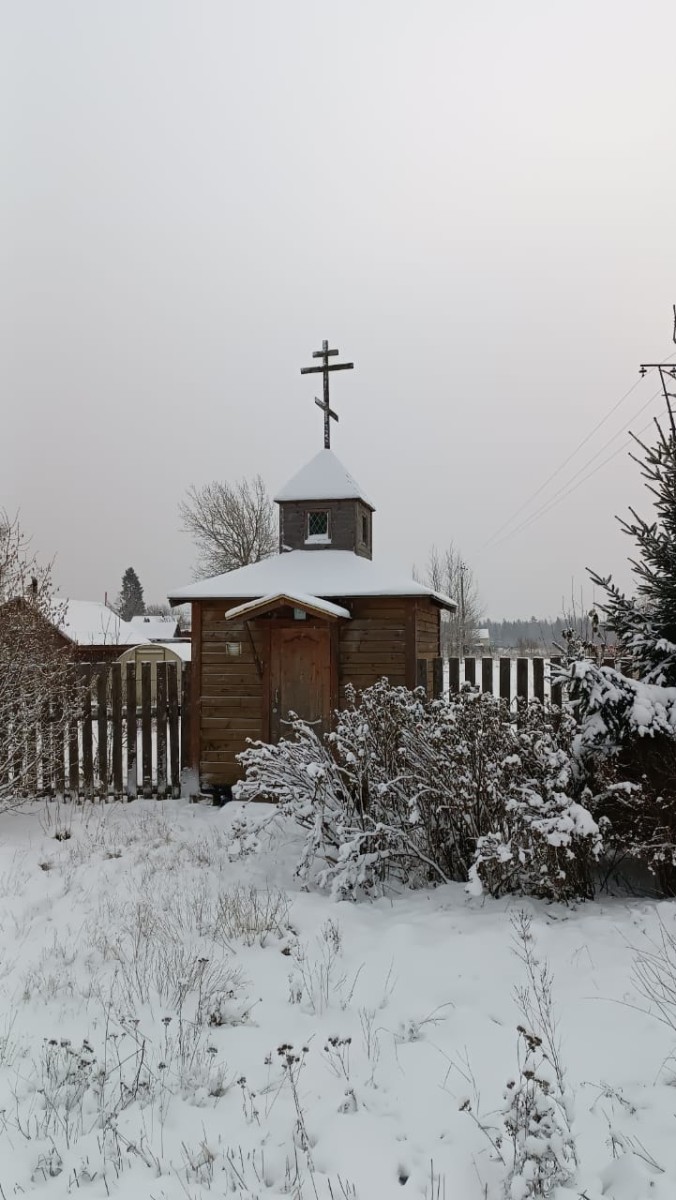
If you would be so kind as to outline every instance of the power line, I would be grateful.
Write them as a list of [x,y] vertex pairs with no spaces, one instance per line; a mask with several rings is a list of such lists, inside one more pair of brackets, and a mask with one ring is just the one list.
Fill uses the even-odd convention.
[[[586,482],[612,461],[620,454],[628,449],[632,444],[632,439],[630,438],[624,441],[621,446],[605,459],[596,467],[581,479],[573,486],[563,485],[568,488],[562,494],[558,493],[553,497],[538,511],[530,516],[515,529],[507,533],[496,545],[502,545],[514,536],[528,528],[540,519],[545,516],[571,494],[576,491]],[[640,436],[653,422],[655,418],[651,418],[647,423],[638,430],[636,436]],[[657,392],[651,399],[651,401],[661,393]],[[614,438],[613,438],[602,448],[605,449]],[[624,432],[628,425],[618,432]]]
[[[649,398],[616,433],[606,440],[598,450],[551,496],[545,501],[541,507],[547,507],[563,492],[570,487],[581,474],[599,458],[614,441],[623,434],[662,393],[659,388]],[[536,513],[530,514],[518,528],[523,528],[521,527],[542,510],[538,509]],[[510,536],[509,531],[500,542]]]
[[642,380],[638,379],[611,408],[597,424],[582,440],[567,457],[545,480],[511,515],[489,538],[485,544],[489,544],[537,497],[565,468],[578,453],[633,392]]
[[[485,548],[498,538],[501,533],[535,500],[564,469],[579,452],[629,397],[640,384],[642,378],[638,378],[634,383],[613,405],[610,409],[564,460],[544,481],[510,516],[484,543]],[[673,353],[668,358],[675,357]]]

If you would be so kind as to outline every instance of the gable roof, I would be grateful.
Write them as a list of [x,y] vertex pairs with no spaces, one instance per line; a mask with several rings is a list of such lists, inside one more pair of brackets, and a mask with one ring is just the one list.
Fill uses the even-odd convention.
[[60,632],[69,640],[78,645],[90,645],[94,646],[113,645],[125,646],[146,643],[149,639],[129,622],[124,621],[114,612],[104,604],[93,601],[67,600],[64,616],[59,626]]
[[336,456],[331,449],[322,449],[284,485],[274,498],[275,502],[360,499],[373,511],[374,507],[365,496],[359,485]]
[[277,555],[224,574],[174,589],[169,594],[170,603],[176,604],[195,599],[259,598],[282,593],[317,598],[372,596],[428,596],[444,608],[454,611],[457,607],[454,600],[408,577],[398,567],[383,563],[377,563],[348,551],[328,550],[297,550]]
[[225,615],[225,621],[256,616],[283,606],[298,608],[310,615],[316,615],[335,618],[351,619],[351,615],[348,610],[329,601],[312,596],[299,593],[281,592],[252,600],[228,610]]

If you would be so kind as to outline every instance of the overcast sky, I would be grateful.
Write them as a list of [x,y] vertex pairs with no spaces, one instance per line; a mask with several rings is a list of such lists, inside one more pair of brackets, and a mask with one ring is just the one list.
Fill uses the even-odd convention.
[[490,616],[554,615],[573,588],[591,602],[585,565],[629,582],[627,542],[613,517],[633,503],[646,510],[646,495],[620,436],[599,451],[631,418],[635,430],[660,411],[655,378],[643,381],[505,533],[620,450],[616,457],[540,519],[502,542],[490,540],[637,380],[639,363],[672,354],[671,305],[676,299],[676,158],[674,150],[676,4],[669,0],[382,0],[2,0],[0,35],[0,236],[1,342],[0,507],[18,511],[41,556],[55,557],[61,593],[84,600],[116,595],[124,568],[134,565],[150,601],[191,580],[195,554],[178,524],[177,505],[189,485],[261,473],[272,491],[323,445],[317,380],[298,374],[325,337],[356,365],[331,384],[340,419],[332,445],[376,505],[374,552],[422,564],[432,543],[455,542],[474,569]]

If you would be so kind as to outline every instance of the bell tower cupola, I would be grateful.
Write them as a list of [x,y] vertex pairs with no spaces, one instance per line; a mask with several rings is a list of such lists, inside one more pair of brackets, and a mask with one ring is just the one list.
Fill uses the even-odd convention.
[[292,550],[348,550],[368,559],[372,559],[372,516],[374,509],[357,483],[330,449],[323,449],[306,464],[276,495],[275,499],[279,506],[279,543],[280,553]]
[[313,352],[313,358],[321,359],[321,364],[301,369],[301,374],[321,374],[323,378],[323,399],[315,398],[315,403],[324,413],[324,448],[291,479],[274,498],[280,507],[279,522],[279,541],[280,553],[292,550],[348,550],[368,559],[372,559],[372,516],[374,509],[354,479],[331,450],[331,421],[339,422],[338,414],[330,407],[329,382],[331,372],[353,369],[354,363],[330,362],[331,358],[338,355],[338,349],[330,349],[328,341],[324,340],[321,350]]

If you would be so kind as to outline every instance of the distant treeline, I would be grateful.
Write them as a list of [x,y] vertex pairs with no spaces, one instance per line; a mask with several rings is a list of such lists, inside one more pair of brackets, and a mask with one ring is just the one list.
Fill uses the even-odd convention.
[[[554,620],[533,618],[527,619],[495,621],[487,620],[484,627],[489,630],[490,646],[495,649],[503,648],[520,650],[524,652],[533,651],[552,651],[557,644],[561,644],[563,630],[575,628],[583,638],[590,640],[592,636],[590,619],[586,616],[581,618],[561,617]],[[610,636],[607,641],[613,641]]]

